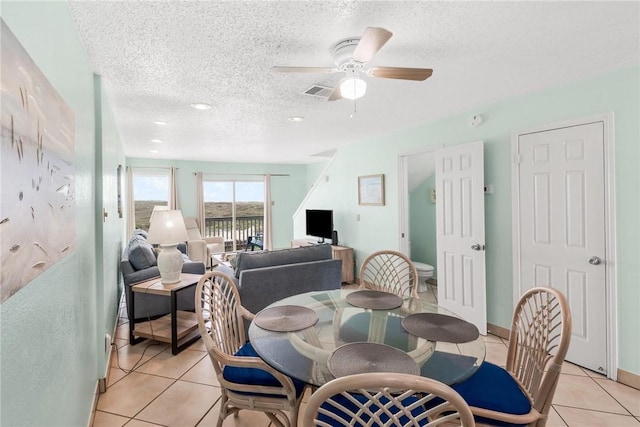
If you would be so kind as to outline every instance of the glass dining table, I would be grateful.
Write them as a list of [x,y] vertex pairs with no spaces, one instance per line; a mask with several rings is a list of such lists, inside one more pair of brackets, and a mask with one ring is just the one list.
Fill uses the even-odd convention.
[[255,319],[251,324],[248,333],[251,344],[260,357],[280,372],[315,386],[321,386],[335,377],[329,365],[332,354],[337,350],[352,343],[374,343],[397,349],[405,353],[415,361],[420,375],[451,385],[464,380],[473,374],[485,358],[485,344],[480,334],[465,342],[427,339],[407,332],[403,326],[403,319],[413,314],[430,313],[449,316],[458,319],[456,315],[434,304],[415,298],[403,298],[400,307],[389,309],[369,309],[352,305],[347,297],[358,289],[336,289],[338,290],[308,292],[283,299],[272,304],[263,311],[276,307],[285,306],[307,307],[317,314],[317,322],[311,326],[296,331],[280,332],[259,327]]

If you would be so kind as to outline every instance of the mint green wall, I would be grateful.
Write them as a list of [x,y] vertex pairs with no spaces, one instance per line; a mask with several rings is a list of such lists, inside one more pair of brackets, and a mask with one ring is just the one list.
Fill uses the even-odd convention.
[[306,165],[274,164],[220,163],[210,162],[147,159],[137,158],[127,158],[127,165],[135,167],[169,167],[174,166],[178,168],[177,176],[179,207],[185,217],[196,216],[196,183],[195,172],[222,174],[231,178],[235,174],[289,174],[289,176],[272,176],[273,228],[273,248],[289,247],[293,236],[292,219],[293,214],[306,195]]
[[96,340],[96,282],[94,200],[94,114],[92,73],[68,12],[66,3],[30,2],[2,2],[2,17],[58,92],[75,113],[76,243],[73,252],[34,280],[2,305],[2,323],[1,374],[2,380],[1,425],[87,425],[98,372]]
[[329,161],[324,161],[313,163],[307,164],[306,173],[306,188],[308,192],[311,189]]
[[436,214],[435,203],[430,202],[430,189],[435,186],[435,174],[432,174],[421,184],[409,193],[409,239],[411,243],[411,258],[413,261],[426,263],[434,267],[434,277],[437,277],[437,254],[436,231]]
[[[103,219],[103,209],[96,208],[96,216],[97,234],[104,238],[97,240],[97,259],[102,259],[102,269],[98,268],[98,287],[102,286],[102,299],[97,300],[103,305],[103,317],[99,319],[104,321],[102,327],[98,329],[103,333],[98,336],[98,348],[104,347],[104,334],[114,335],[114,328],[117,322],[119,298],[122,293],[123,285],[120,267],[120,260],[126,233],[125,196],[125,158],[121,142],[118,135],[114,118],[102,86],[100,77],[95,75],[96,129],[96,207],[101,204],[107,216]],[[122,193],[122,218],[118,214],[118,186],[117,175],[118,165],[122,165],[121,189]]]
[[[89,421],[98,378],[104,376],[106,365],[104,349],[104,332],[112,333],[117,314],[117,280],[114,276],[119,258],[112,248],[121,244],[122,226],[117,221],[109,219],[102,228],[97,221],[102,209],[100,196],[109,197],[115,173],[114,162],[124,160],[122,148],[115,135],[113,122],[108,120],[100,127],[100,113],[96,116],[96,102],[94,77],[65,2],[1,2],[1,16],[50,82],[74,112],[75,127],[76,241],[72,252],[2,304],[0,308],[0,333],[2,340],[0,351],[0,425],[47,426],[51,425],[86,426]],[[96,143],[96,132],[99,128],[109,135]],[[107,151],[103,157],[100,151],[101,143]],[[109,242],[103,244],[103,233],[109,237]],[[106,172],[103,178],[100,172],[101,165]],[[105,114],[109,114],[107,105],[103,103]],[[3,190],[9,183],[1,182]]]
[[[304,204],[309,207],[334,209],[336,228],[339,232],[341,242],[354,248],[357,262],[376,250],[399,247],[398,171],[397,156],[417,148],[437,144],[451,145],[481,140],[485,141],[485,182],[493,185],[494,193],[485,197],[485,210],[488,322],[508,328],[513,304],[512,273],[511,176],[511,134],[516,131],[553,122],[590,116],[612,111],[615,115],[616,208],[617,234],[618,345],[619,367],[640,375],[640,344],[637,328],[640,323],[640,287],[637,282],[640,275],[640,254],[638,244],[640,240],[639,173],[639,116],[640,73],[638,66],[609,74],[501,102],[377,138],[346,146],[338,150],[337,157],[329,170],[330,180],[315,188]],[[384,207],[357,206],[357,176],[385,173],[386,185],[386,203]],[[486,122],[474,129],[466,124],[471,113],[482,113]],[[296,236],[304,234],[304,223],[299,214],[294,221]]]

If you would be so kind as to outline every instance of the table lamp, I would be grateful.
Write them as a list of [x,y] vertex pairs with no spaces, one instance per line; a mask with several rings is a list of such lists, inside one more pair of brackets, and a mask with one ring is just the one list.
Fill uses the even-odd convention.
[[157,258],[157,263],[160,273],[162,284],[172,284],[180,282],[183,263],[182,253],[177,249],[177,245],[188,240],[188,235],[180,209],[162,211],[155,211],[151,220],[147,241],[152,244],[159,244],[161,248]]

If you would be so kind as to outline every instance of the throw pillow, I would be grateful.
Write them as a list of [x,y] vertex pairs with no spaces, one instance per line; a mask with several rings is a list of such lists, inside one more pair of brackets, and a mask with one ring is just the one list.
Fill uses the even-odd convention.
[[145,239],[147,239],[148,235],[146,230],[142,229],[135,229],[132,234],[132,236],[139,235],[143,237]]
[[142,270],[157,265],[157,261],[156,256],[151,245],[145,241],[135,240],[131,242],[130,241],[128,257],[130,264],[137,270]]

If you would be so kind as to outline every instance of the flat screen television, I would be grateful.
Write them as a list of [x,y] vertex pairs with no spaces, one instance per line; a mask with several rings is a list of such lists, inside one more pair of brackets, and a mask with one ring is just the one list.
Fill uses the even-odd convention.
[[333,210],[314,210],[306,209],[306,235],[319,238],[322,243],[325,239],[331,239],[333,230]]

